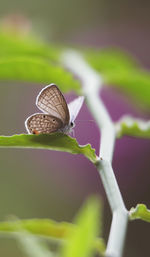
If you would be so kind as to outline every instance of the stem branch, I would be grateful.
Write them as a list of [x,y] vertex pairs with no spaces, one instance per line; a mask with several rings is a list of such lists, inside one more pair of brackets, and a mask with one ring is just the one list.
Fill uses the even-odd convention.
[[76,52],[72,51],[66,51],[63,56],[62,59],[64,66],[72,72],[81,80],[83,87],[83,92],[86,98],[87,104],[96,121],[101,133],[101,138],[99,160],[96,165],[98,171],[101,177],[111,209],[113,217],[107,246],[106,253],[106,257],[121,257],[124,245],[128,220],[128,213],[125,207],[118,185],[111,164],[113,155],[116,136],[115,129],[114,125],[108,112],[101,98],[98,93],[102,88],[102,79],[100,75],[88,65],[80,54]]

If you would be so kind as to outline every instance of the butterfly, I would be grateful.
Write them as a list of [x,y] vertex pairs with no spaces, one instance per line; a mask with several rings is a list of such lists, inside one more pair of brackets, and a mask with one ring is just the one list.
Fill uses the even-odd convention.
[[62,132],[66,134],[69,134],[72,130],[72,129],[75,125],[74,121],[76,118],[82,106],[84,100],[84,96],[81,96],[72,101],[68,106],[63,95],[59,89],[55,84],[50,84],[42,89],[38,95],[36,101],[36,103],[37,107],[44,113],[36,113],[30,116],[26,119],[25,124],[26,129],[29,134],[47,134],[55,132]]

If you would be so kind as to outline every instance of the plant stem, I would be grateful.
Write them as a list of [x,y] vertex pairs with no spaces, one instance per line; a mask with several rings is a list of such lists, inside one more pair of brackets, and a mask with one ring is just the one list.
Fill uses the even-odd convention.
[[111,257],[121,257],[124,245],[125,235],[126,237],[126,231],[128,219],[128,213],[126,209],[119,189],[113,170],[110,162],[103,160],[102,160],[98,163],[97,168],[98,170],[102,180],[106,193],[111,209],[113,215],[111,227],[106,251],[106,256]]
[[114,125],[108,112],[102,101],[101,97],[99,97],[99,91],[102,87],[102,80],[101,76],[90,67],[79,53],[72,51],[66,51],[63,56],[62,59],[64,66],[72,72],[81,80],[83,87],[83,92],[86,98],[87,104],[97,123],[101,133],[100,152],[99,156],[99,160],[96,165],[98,171],[101,177],[111,209],[113,217],[107,246],[106,253],[106,257],[121,257],[124,245],[128,220],[128,212],[125,207],[114,173],[111,164],[113,155],[116,136],[115,129]]
[[18,241],[20,245],[22,250],[26,253],[28,257],[54,257],[55,255],[51,252],[50,251],[44,241],[41,241],[38,237],[30,235],[27,233],[19,232],[21,233],[16,234],[17,241]]

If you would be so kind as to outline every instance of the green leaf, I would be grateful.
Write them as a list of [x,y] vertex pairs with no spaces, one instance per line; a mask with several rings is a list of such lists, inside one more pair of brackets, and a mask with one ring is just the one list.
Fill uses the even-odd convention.
[[[75,224],[64,222],[58,222],[48,219],[32,219],[24,220],[14,219],[10,221],[0,222],[0,234],[5,235],[11,235],[17,237],[26,235],[30,237],[30,236],[34,235],[35,236],[39,236],[62,244],[64,254],[69,254],[68,250],[69,251],[74,251],[74,249],[70,249],[70,246],[75,247],[74,243],[77,244],[78,249],[75,249],[75,252],[70,256],[74,257],[75,256],[82,257],[86,256],[91,256],[91,253],[95,251],[98,253],[103,255],[105,250],[105,244],[103,238],[97,237],[101,232],[100,215],[101,213],[98,199],[92,198],[87,201],[87,202],[77,216],[75,220]],[[80,255],[74,255],[77,253]],[[80,252],[78,251],[80,247]],[[70,255],[65,255],[66,257]],[[63,248],[64,241],[65,243]]]
[[82,154],[90,160],[91,162],[96,163],[97,159],[95,152],[95,149],[92,149],[90,144],[84,145],[86,146],[81,146],[77,143],[76,139],[66,135],[62,133],[51,133],[53,134],[27,135],[23,134],[10,136],[0,136],[0,148],[4,147],[11,148],[25,148],[42,149],[46,149],[60,151],[68,152],[74,154]]
[[115,86],[134,100],[136,104],[143,108],[149,108],[150,106],[150,100],[149,96],[150,92],[150,73],[145,71],[141,69],[136,69],[138,70],[131,70],[127,72],[123,72],[123,71],[118,74],[117,73],[113,74],[108,74],[108,80],[109,84],[113,84],[113,86]]
[[142,204],[139,204],[135,207],[137,208],[134,208],[132,207],[129,213],[129,216],[131,220],[140,219],[147,222],[150,222],[150,210],[148,209],[147,209],[146,205]]
[[[42,42],[38,39],[31,37],[21,37],[17,35],[7,34],[1,31],[0,32],[0,80],[11,80],[33,82],[38,83],[49,84],[53,82],[58,84],[62,90],[67,91],[72,89],[79,93],[80,85],[79,81],[74,80],[71,73],[65,71],[61,66],[60,61],[63,48]],[[140,105],[146,108],[150,108],[150,100],[149,96],[150,92],[150,73],[143,70],[134,58],[126,52],[124,52],[118,49],[108,48],[95,51],[94,49],[83,51],[86,52],[85,56],[90,64],[100,73],[107,84],[117,87],[130,96]]]
[[102,50],[92,51],[86,52],[86,57],[89,63],[98,71],[99,71],[103,78],[104,82],[108,85],[116,87],[121,90],[133,99],[137,103],[146,108],[150,108],[150,72],[144,71],[138,63],[132,56],[127,53],[120,50],[107,48]]
[[112,48],[105,48],[96,50],[93,49],[86,51],[85,56],[89,63],[97,70],[105,74],[105,73],[108,74],[114,72],[114,73],[122,71],[127,71],[135,69],[138,65],[134,58],[128,53],[118,49]]
[[18,35],[10,33],[5,33],[2,31],[0,31],[0,80],[13,81],[22,81],[46,84],[54,83],[59,85],[60,89],[64,92],[72,90],[76,91],[78,93],[80,90],[80,82],[74,78],[72,74],[63,68],[60,62],[60,58],[62,51],[60,47],[45,43],[40,42],[40,40],[31,37],[21,37]]
[[0,57],[11,57],[16,56],[14,57],[20,56],[33,57],[42,57],[51,61],[56,62],[60,59],[60,55],[62,51],[62,50],[59,46],[55,46],[51,44],[47,44],[46,42],[42,42],[38,39],[37,38],[33,38],[31,35],[25,36],[24,37],[13,33],[4,32],[0,29]]
[[[10,221],[0,222],[0,234],[5,235],[17,236],[18,239],[21,235],[21,237],[24,235],[29,237],[33,235],[33,236],[37,236],[54,241],[55,241],[62,244],[65,240],[67,240],[69,234],[74,232],[77,228],[75,224],[64,222],[57,222],[53,220],[49,219],[36,219],[20,220],[16,219],[12,221]],[[103,253],[105,250],[105,244],[103,239],[101,238],[96,238],[93,244],[93,246],[98,253]]]
[[136,137],[145,138],[150,138],[150,121],[145,121],[140,119],[136,119],[129,116],[124,116],[126,117],[121,118],[121,120],[116,123],[116,127],[117,137],[119,138],[125,135]]
[[62,256],[65,257],[86,257],[93,256],[94,252],[94,242],[98,235],[100,226],[99,221],[99,207],[98,200],[96,199],[90,199],[83,207],[83,209],[81,210],[76,218],[75,223],[77,225],[77,229],[73,232],[75,233],[70,233],[67,243],[64,246],[62,250]]
[[64,239],[67,237],[68,233],[72,232],[74,229],[74,225],[66,222],[62,222],[58,223],[53,220],[47,219],[38,219],[18,220],[18,219],[16,220],[10,221],[0,222],[0,232],[8,232],[10,233],[15,232],[26,231],[31,234],[40,236],[49,237],[55,239]]
[[5,81],[11,80],[20,81],[35,82],[45,84],[55,83],[55,84],[59,85],[60,89],[65,92],[71,90],[73,90],[79,92],[80,88],[80,84],[79,81],[75,80],[72,75],[72,74],[67,71],[61,67],[53,64],[49,62],[42,58],[20,57],[12,57],[10,58],[0,59],[0,80],[7,80]]

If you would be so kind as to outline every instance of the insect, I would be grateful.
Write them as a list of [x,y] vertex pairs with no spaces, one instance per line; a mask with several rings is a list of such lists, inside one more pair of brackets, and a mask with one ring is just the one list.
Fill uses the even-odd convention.
[[75,126],[74,121],[76,118],[82,106],[84,99],[83,95],[77,98],[68,105],[67,104],[65,99],[63,95],[59,89],[55,84],[50,84],[42,89],[38,95],[36,101],[36,103],[37,107],[44,113],[36,113],[28,117],[25,122],[25,126],[29,134],[47,134],[55,132],[62,132],[66,134],[68,134],[73,130],[71,129]]

